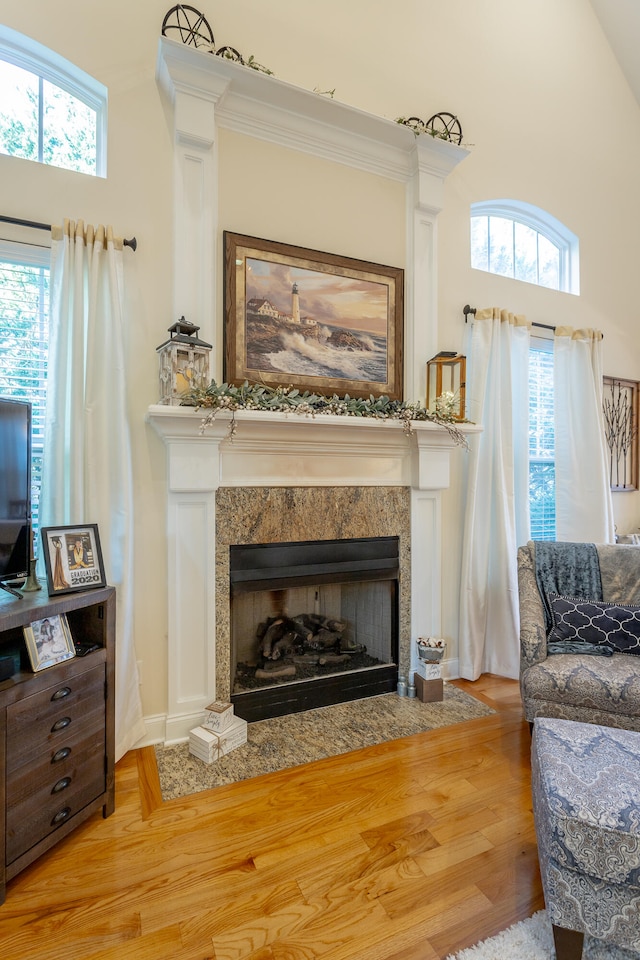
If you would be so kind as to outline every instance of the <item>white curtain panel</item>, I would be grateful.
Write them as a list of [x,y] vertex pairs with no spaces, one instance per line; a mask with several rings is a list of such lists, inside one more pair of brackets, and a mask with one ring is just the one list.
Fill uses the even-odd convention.
[[123,342],[124,312],[123,241],[114,238],[112,228],[86,226],[66,219],[63,228],[53,227],[50,290],[50,344],[41,517],[42,526],[97,522],[107,579],[117,589],[116,644],[116,760],[145,735],[133,633],[133,493],[130,436],[127,416]]
[[468,417],[482,425],[483,432],[469,438],[467,489],[461,575],[459,667],[460,676],[473,681],[485,672],[516,678],[519,671],[519,624],[517,566],[517,547],[528,540],[529,532],[528,469],[528,361],[530,340],[529,325],[524,318],[496,308],[477,311],[471,336],[467,382]]
[[615,539],[612,497],[607,469],[608,457],[603,415],[602,333],[591,329],[575,330],[570,327],[557,327],[554,339],[554,389],[556,488],[556,536],[558,540],[578,542],[613,543]]

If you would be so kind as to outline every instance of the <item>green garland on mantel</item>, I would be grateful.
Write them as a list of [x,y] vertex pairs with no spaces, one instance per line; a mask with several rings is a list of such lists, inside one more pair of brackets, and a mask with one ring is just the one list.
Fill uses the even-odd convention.
[[[195,389],[183,396],[181,404],[209,411],[202,421],[202,432],[214,421],[216,412],[244,410],[291,413],[307,417],[329,415],[401,421],[405,433],[409,435],[413,432],[411,421],[429,421],[445,428],[456,443],[466,447],[467,442],[454,417],[446,413],[430,411],[416,402],[393,400],[386,396],[375,397],[371,394],[368,398],[332,395],[325,396],[307,391],[302,392],[295,388],[279,386],[274,388],[261,384],[245,382],[241,385],[212,382],[206,389]],[[233,437],[236,431],[235,419],[231,420],[229,438]]]

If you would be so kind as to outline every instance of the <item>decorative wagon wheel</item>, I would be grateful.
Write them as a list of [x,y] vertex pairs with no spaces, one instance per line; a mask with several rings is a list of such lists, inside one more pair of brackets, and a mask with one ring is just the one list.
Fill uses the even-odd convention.
[[425,130],[425,122],[417,117],[411,117],[406,120],[402,122],[416,133],[423,133]]
[[219,48],[216,52],[216,56],[220,57],[244,64],[243,58],[239,52],[231,46],[226,45]]
[[215,48],[214,37],[210,26],[204,15],[194,7],[187,5],[177,4],[168,11],[162,23],[162,35],[170,38],[179,40],[186,45],[192,45],[196,47],[204,47]]
[[446,112],[442,112],[434,115],[426,122],[425,128],[428,133],[437,138],[450,141],[459,145],[462,140],[462,129],[459,121],[453,114]]

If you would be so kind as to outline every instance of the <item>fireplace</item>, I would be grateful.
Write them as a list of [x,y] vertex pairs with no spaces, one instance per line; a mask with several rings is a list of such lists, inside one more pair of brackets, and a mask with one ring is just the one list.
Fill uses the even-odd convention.
[[[309,418],[236,410],[233,440],[228,436],[231,414],[221,413],[206,431],[201,430],[202,414],[188,407],[150,407],[149,419],[166,443],[168,460],[167,538],[168,602],[168,716],[158,722],[159,738],[169,743],[185,739],[212,700],[231,700],[231,546],[398,537],[398,651],[381,670],[410,674],[415,668],[415,636],[441,634],[441,492],[449,486],[450,458],[455,446],[447,430],[424,421],[415,423],[409,436],[399,423],[333,416]],[[457,663],[444,663],[446,674],[456,676]],[[465,433],[478,429],[465,424]]]
[[241,545],[230,546],[231,652],[231,697],[236,713],[249,722],[392,691],[397,683],[399,540],[397,536]]
[[[449,463],[454,444],[446,430],[424,421],[412,425],[354,417],[319,416],[314,418],[247,410],[217,414],[215,423],[202,432],[200,411],[152,405],[147,416],[167,447],[167,712],[157,716],[152,734],[168,743],[186,739],[210,700],[229,698],[231,673],[229,547],[233,544],[400,536],[398,671],[411,673],[414,637],[441,633],[441,494],[449,485]],[[222,230],[235,228],[228,218],[234,207],[220,174],[220,134],[225,128],[245,137],[248,151],[264,142],[276,145],[308,180],[307,156],[326,164],[331,181],[351,190],[353,172],[363,172],[364,195],[377,196],[382,177],[389,216],[407,240],[397,248],[405,268],[404,397],[415,401],[425,396],[425,359],[438,350],[438,215],[443,206],[445,179],[468,153],[459,146],[429,137],[416,137],[406,127],[325,98],[163,37],[159,45],[157,80],[165,96],[174,139],[174,310],[200,324],[204,338],[213,344],[212,373],[220,383],[223,376],[222,278],[217,250]],[[334,235],[368,258],[389,247],[376,236],[364,237],[358,226],[346,231],[343,211],[336,211]],[[277,191],[272,196],[280,234],[301,229],[294,211],[284,218]],[[314,224],[305,222],[302,242],[318,237]],[[238,429],[232,441],[228,435],[230,419]]]

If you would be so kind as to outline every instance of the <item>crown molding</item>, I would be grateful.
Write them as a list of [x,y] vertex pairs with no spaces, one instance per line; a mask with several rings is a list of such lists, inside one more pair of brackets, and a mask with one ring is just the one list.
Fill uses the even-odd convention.
[[[304,89],[240,64],[167,38],[161,38],[158,54],[157,73],[158,84],[175,106],[177,95],[183,94],[210,102],[215,108],[215,123],[220,127],[267,142],[312,155],[401,182],[407,182],[418,174],[426,173],[443,181],[468,153],[463,147],[425,135],[417,135],[409,128],[392,120],[371,114],[338,101]],[[189,136],[206,141],[211,130],[189,130]],[[207,124],[208,111],[202,111],[202,123]]]

